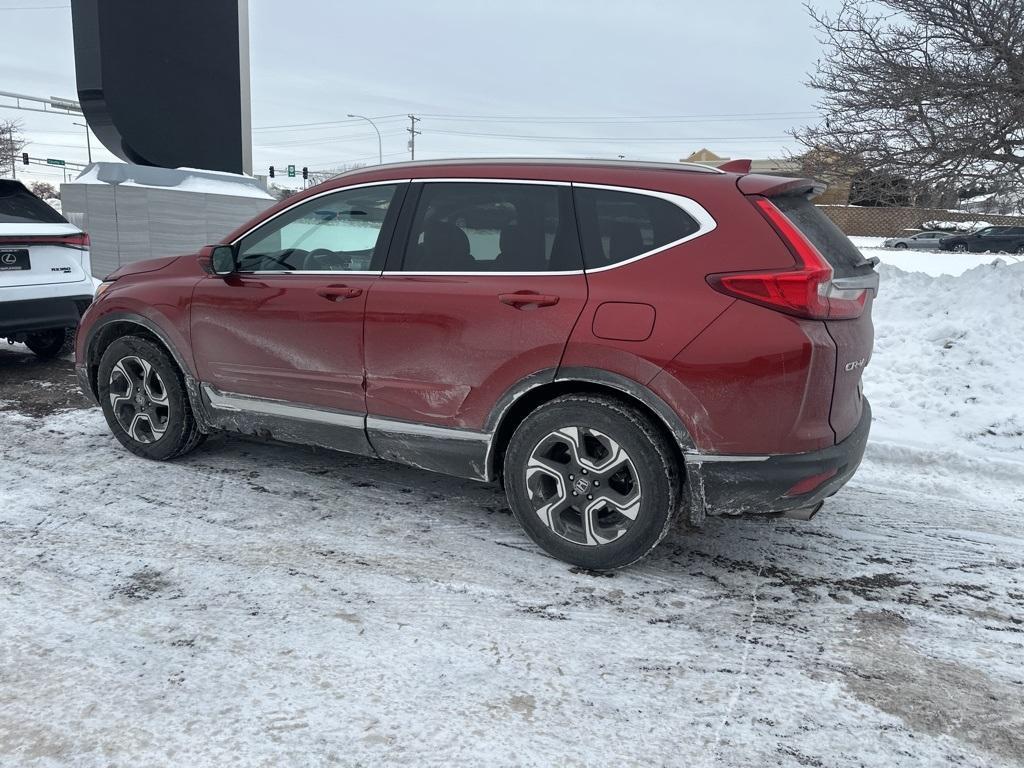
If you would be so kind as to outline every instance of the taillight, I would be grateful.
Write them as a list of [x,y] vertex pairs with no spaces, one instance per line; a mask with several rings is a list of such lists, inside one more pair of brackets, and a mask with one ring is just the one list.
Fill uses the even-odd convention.
[[66,235],[28,236],[12,236],[0,237],[0,244],[9,245],[50,245],[68,247],[79,249],[85,249],[89,247],[90,241],[88,234],[82,232]]
[[794,269],[709,275],[707,279],[711,286],[722,293],[792,315],[812,319],[846,319],[859,317],[865,308],[869,289],[841,287],[833,283],[833,269],[817,249],[768,198],[753,198],[753,203],[790,249],[797,263]]

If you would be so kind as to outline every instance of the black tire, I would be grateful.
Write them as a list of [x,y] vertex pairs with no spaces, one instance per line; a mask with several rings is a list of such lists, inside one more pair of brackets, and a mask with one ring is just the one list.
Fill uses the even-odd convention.
[[894,246],[895,249],[904,249],[904,250],[908,249],[908,245],[905,243],[896,243]]
[[[668,441],[644,413],[615,399],[593,395],[567,395],[542,405],[526,417],[513,434],[504,458],[504,482],[511,510],[530,538],[548,553],[561,560],[590,570],[601,571],[626,567],[646,556],[667,534],[680,503],[681,486],[680,468]],[[563,499],[550,507],[555,511],[567,504],[584,505],[583,497],[596,498],[570,481],[569,468],[558,481],[548,469],[537,469],[537,455],[548,461],[549,457],[537,453],[553,443],[555,453],[566,446],[558,446],[558,436],[575,427],[576,447],[588,440],[600,451],[610,444],[616,456],[626,455],[619,477],[605,477],[607,488],[596,496],[597,508],[584,524],[584,513],[578,509],[564,508],[556,514],[540,510],[551,497]],[[626,483],[627,490],[635,487],[639,510],[631,520],[607,506],[600,510],[601,496],[610,494],[613,484],[631,475],[636,479]],[[548,499],[538,485],[538,481],[554,489]],[[568,455],[566,467],[583,467]],[[590,534],[600,529],[606,541],[599,541]],[[590,478],[603,477],[591,466]],[[609,459],[609,469],[617,465],[607,454],[600,459]],[[599,528],[603,520],[612,527]]]
[[967,245],[961,243],[953,246],[952,248],[953,252],[961,253],[965,253],[969,250]]
[[[97,374],[97,392],[105,418],[113,434],[123,446],[136,455],[155,460],[169,460],[190,452],[202,442],[205,436],[200,430],[187,395],[181,371],[163,348],[148,339],[135,336],[126,336],[118,339],[108,346],[101,358]],[[112,387],[124,381],[124,377],[113,372],[120,362],[124,371],[134,368],[140,363],[148,364],[155,373],[161,396],[166,405],[150,411],[142,421],[136,437],[130,434],[125,424],[126,416],[120,408],[116,410],[112,400]],[[137,395],[145,388],[136,387],[130,391]],[[142,399],[147,400],[150,393],[145,391]],[[123,394],[123,390],[114,391],[115,396]]]
[[42,359],[52,359],[69,351],[73,334],[67,329],[59,328],[57,329],[50,329],[29,334],[25,341],[26,346],[38,357]]

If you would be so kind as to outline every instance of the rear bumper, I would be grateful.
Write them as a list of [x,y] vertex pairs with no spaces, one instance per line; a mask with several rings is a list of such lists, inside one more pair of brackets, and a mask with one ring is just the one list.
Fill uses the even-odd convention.
[[[748,513],[779,513],[813,506],[837,492],[855,473],[863,457],[871,425],[871,408],[865,398],[861,419],[853,432],[839,443],[824,449],[807,453],[753,457],[741,456],[687,455],[686,460],[687,480],[692,517],[702,517],[701,510],[707,515],[728,515]],[[798,483],[812,477],[833,473],[819,485],[808,492],[795,495],[786,495]]]
[[81,317],[92,301],[92,295],[86,294],[77,296],[52,297],[15,301],[0,301],[0,337],[9,337],[20,334],[58,328],[76,328]]

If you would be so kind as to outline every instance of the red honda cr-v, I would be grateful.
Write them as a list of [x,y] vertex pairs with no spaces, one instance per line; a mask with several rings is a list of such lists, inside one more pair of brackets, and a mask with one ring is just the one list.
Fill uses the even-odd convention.
[[755,512],[808,515],[849,479],[862,459],[871,417],[859,383],[872,350],[871,304],[879,278],[857,249],[809,200],[821,187],[807,180],[724,172],[698,166],[606,162],[489,160],[399,164],[351,172],[289,199],[199,254],[133,263],[110,275],[82,321],[75,354],[82,388],[99,402],[114,436],[132,453],[162,461],[190,451],[210,432],[220,430],[332,448],[504,485],[515,516],[537,544],[560,559],[592,569],[618,568],[642,558],[662,539],[677,513],[696,525],[709,515]]

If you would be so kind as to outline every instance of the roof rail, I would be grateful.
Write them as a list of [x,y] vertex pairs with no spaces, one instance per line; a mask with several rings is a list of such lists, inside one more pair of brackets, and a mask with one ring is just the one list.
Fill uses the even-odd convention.
[[602,167],[607,166],[629,168],[637,168],[720,174],[725,172],[714,167],[696,163],[682,162],[639,161],[616,159],[584,158],[536,157],[478,157],[476,158],[453,158],[395,162],[344,171],[329,178],[334,179],[352,174],[363,173],[381,168],[396,169],[445,166],[475,165],[483,163],[501,165],[568,165],[588,167]]

